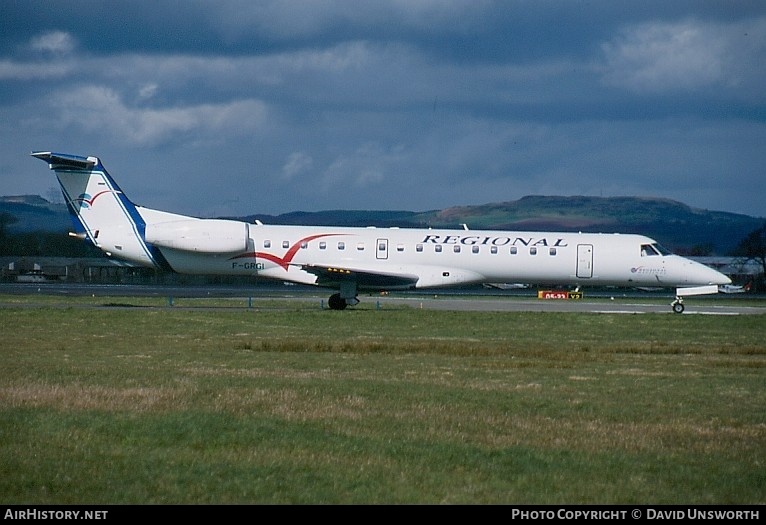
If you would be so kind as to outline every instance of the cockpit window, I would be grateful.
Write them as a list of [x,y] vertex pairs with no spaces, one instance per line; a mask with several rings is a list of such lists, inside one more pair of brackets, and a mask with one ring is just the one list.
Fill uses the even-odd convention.
[[654,243],[648,244],[641,245],[641,257],[652,256],[662,256],[671,255],[671,252],[658,243]]

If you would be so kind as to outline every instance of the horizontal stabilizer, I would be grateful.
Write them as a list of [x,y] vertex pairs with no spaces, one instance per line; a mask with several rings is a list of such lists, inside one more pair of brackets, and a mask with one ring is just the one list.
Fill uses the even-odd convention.
[[46,152],[32,152],[31,155],[48,163],[50,168],[54,170],[59,169],[85,170],[89,171],[100,161],[95,157],[84,157],[75,155]]

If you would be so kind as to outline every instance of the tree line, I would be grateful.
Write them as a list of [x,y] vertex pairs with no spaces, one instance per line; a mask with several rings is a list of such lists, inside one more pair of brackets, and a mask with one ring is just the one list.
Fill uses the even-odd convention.
[[16,217],[6,212],[0,212],[0,256],[15,256],[78,257],[103,257],[104,253],[88,243],[76,238],[71,237],[62,232],[37,231],[29,232],[12,232],[9,227],[19,221]]

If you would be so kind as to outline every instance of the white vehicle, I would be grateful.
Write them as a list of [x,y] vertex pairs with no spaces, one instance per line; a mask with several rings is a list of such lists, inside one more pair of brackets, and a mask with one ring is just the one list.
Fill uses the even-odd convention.
[[683,312],[683,296],[718,293],[719,286],[730,284],[730,279],[712,268],[668,252],[650,238],[638,235],[508,231],[452,230],[294,226],[254,224],[231,220],[193,218],[134,205],[109,175],[98,158],[48,152],[35,152],[31,155],[45,161],[56,173],[79,237],[88,240],[108,255],[146,266],[187,274],[253,275],[295,283],[310,284],[337,290],[329,299],[329,307],[340,310],[358,303],[359,290],[382,291],[433,288],[490,283],[509,283],[544,285],[656,287],[677,288],[673,311]]
[[752,283],[748,283],[744,286],[738,285],[725,285],[719,286],[719,292],[727,294],[745,293],[750,291]]
[[51,282],[46,275],[39,270],[34,270],[32,271],[18,275],[16,279],[17,282],[28,283],[44,283]]

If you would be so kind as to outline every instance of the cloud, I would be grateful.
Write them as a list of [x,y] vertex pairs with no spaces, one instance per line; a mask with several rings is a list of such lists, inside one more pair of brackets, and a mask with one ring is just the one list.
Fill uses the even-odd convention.
[[150,83],[146,84],[140,88],[138,94],[139,98],[144,99],[149,99],[154,97],[158,91],[159,87],[156,83]]
[[627,87],[637,91],[663,91],[667,89],[691,89],[701,86],[706,86],[720,81],[723,69],[721,51],[721,42],[715,39],[699,24],[686,22],[681,24],[646,24],[626,30],[618,39],[603,46],[608,68],[604,78],[609,84]]
[[[13,59],[0,59],[0,80],[13,80],[18,81],[41,80],[66,77],[77,70],[74,61],[67,57],[76,49],[76,40],[71,34],[61,31],[53,31],[41,34],[31,39],[26,45],[22,46],[25,50],[32,51],[33,60]],[[42,53],[43,59],[39,58]]]
[[74,70],[72,63],[37,63],[21,62],[10,60],[0,60],[0,80],[15,80],[20,81],[39,80],[64,77],[72,73]]
[[718,86],[732,87],[744,82],[754,74],[749,70],[758,57],[762,57],[764,50],[764,33],[766,22],[763,18],[752,21],[726,24],[707,23],[695,20],[670,23],[666,22],[654,22],[638,24],[623,29],[617,37],[602,45],[604,61],[603,81],[609,85],[627,88],[632,91],[644,93],[660,93],[666,91],[689,91]]
[[241,39],[254,33],[273,40],[299,40],[313,38],[326,38],[331,40],[349,32],[372,35],[394,31],[399,32],[409,29],[438,31],[446,27],[463,25],[467,19],[474,19],[478,14],[485,13],[490,2],[483,0],[397,0],[382,2],[375,0],[326,0],[319,2],[308,0],[273,0],[254,2],[247,0],[240,0],[216,4],[215,23],[219,24],[221,32],[228,38]]
[[30,48],[34,51],[51,53],[60,55],[72,53],[76,46],[76,40],[71,34],[61,31],[52,31],[33,38],[30,43]]
[[395,146],[387,148],[376,142],[368,142],[361,145],[351,152],[337,156],[325,170],[323,179],[328,188],[350,185],[357,189],[375,186],[383,182],[387,177],[396,173],[396,167],[402,165],[402,157],[405,149],[401,146]]
[[49,100],[50,105],[58,114],[57,122],[66,127],[74,125],[85,131],[95,134],[108,133],[117,139],[135,145],[147,145],[158,146],[178,139],[180,135],[215,138],[221,133],[235,135],[256,130],[263,125],[267,117],[266,105],[258,100],[243,100],[220,104],[204,104],[193,106],[160,109],[141,107],[130,107],[124,103],[120,94],[111,88],[103,86],[85,86],[52,95]]
[[[205,209],[213,193],[243,213],[350,207],[425,209],[516,198],[533,193],[574,194],[627,192],[665,196],[712,208],[724,205],[762,215],[766,92],[766,3],[724,6],[701,2],[643,2],[620,7],[606,0],[583,3],[476,0],[287,0],[196,2],[179,11],[175,2],[139,0],[127,2],[16,2],[0,19],[0,153],[8,160],[38,148],[98,155],[117,170],[148,163],[168,164],[161,182],[139,171],[133,177],[139,193],[152,183],[152,206],[184,212]],[[0,195],[12,189],[39,179],[0,177]],[[7,173],[16,173],[16,161],[8,161]],[[219,184],[224,172],[229,184]]]
[[291,180],[300,174],[310,170],[313,166],[313,158],[308,154],[302,151],[291,153],[282,168],[282,176],[284,180]]

